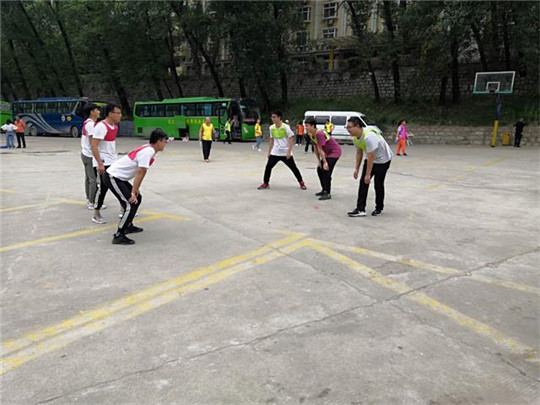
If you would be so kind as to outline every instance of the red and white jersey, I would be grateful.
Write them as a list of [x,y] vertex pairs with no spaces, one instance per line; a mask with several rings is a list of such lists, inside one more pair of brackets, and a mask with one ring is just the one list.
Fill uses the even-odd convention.
[[[92,136],[95,139],[100,139],[100,141],[98,149],[105,166],[109,166],[114,163],[117,159],[116,151],[115,146],[116,142],[116,138],[118,131],[118,126],[109,124],[104,120],[95,124]],[[97,161],[93,158],[93,166],[97,168]]]
[[82,130],[81,141],[81,146],[82,154],[87,157],[93,157],[91,149],[90,141],[89,137],[93,135],[93,131],[95,123],[92,119],[88,118],[83,124]]
[[149,168],[154,162],[155,149],[149,144],[145,144],[133,150],[111,165],[107,170],[110,176],[126,181],[130,180],[135,177],[137,169],[138,167]]

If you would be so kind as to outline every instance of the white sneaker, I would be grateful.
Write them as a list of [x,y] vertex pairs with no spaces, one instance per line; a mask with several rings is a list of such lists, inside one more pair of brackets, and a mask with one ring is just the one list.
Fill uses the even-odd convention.
[[94,208],[94,204],[89,202],[86,204],[86,208],[89,210],[93,210]]
[[259,148],[258,151],[259,152],[263,151]]
[[104,220],[104,218],[99,214],[92,216],[92,222],[96,223],[97,224],[104,224],[108,223]]
[[101,210],[107,209],[107,207],[104,203],[101,207]]
[[[118,217],[121,218],[123,217],[124,213],[125,212],[120,212]],[[140,215],[137,213],[136,212],[135,217],[137,217]]]

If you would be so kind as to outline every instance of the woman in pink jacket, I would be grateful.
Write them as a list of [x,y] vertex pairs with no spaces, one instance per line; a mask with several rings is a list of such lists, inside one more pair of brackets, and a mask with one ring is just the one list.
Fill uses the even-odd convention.
[[397,156],[401,156],[400,152],[402,149],[403,153],[403,156],[407,156],[406,149],[406,142],[408,138],[407,128],[406,125],[406,121],[402,120],[399,124],[396,134],[396,138],[398,139],[398,143],[397,150],[396,152]]

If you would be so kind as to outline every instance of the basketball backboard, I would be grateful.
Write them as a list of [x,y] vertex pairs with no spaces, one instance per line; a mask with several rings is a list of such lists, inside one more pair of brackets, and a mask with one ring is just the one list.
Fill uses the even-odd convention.
[[515,71],[502,71],[500,72],[477,72],[473,89],[473,94],[512,94],[515,75]]

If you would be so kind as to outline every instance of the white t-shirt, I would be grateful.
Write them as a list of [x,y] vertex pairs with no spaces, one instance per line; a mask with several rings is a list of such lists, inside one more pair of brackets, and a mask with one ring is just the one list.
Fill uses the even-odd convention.
[[[99,153],[103,161],[105,166],[109,166],[114,163],[117,159],[115,144],[116,137],[112,140],[109,141],[106,139],[108,132],[115,130],[118,127],[115,125],[110,125],[105,121],[101,121],[94,125],[93,134],[93,139],[100,139],[100,142],[98,148]],[[96,167],[98,166],[97,161],[93,157],[93,166]]]
[[92,119],[88,119],[83,125],[83,131],[81,137],[81,146],[82,154],[87,157],[93,157],[91,149],[90,140],[90,136],[92,136],[95,123]]
[[17,130],[17,126],[13,124],[5,124],[1,126],[1,128],[2,130],[8,132],[15,132]]
[[[282,123],[279,129],[284,128],[286,132],[287,138],[273,138],[273,128],[277,128],[275,124],[271,125],[269,129],[270,135],[274,140],[273,149],[272,147],[271,155],[278,156],[286,156],[289,148],[289,138],[293,137],[295,136],[289,125]],[[292,155],[292,150],[291,153]]]
[[389,146],[382,136],[380,138],[375,132],[368,132],[365,136],[366,149],[366,153],[364,157],[367,161],[367,154],[375,151],[374,164],[382,164],[386,163],[392,159],[393,154]]
[[112,164],[107,170],[110,176],[126,181],[130,180],[136,176],[137,167],[148,168],[153,164],[155,152],[154,148],[150,144],[146,144],[135,149]]

